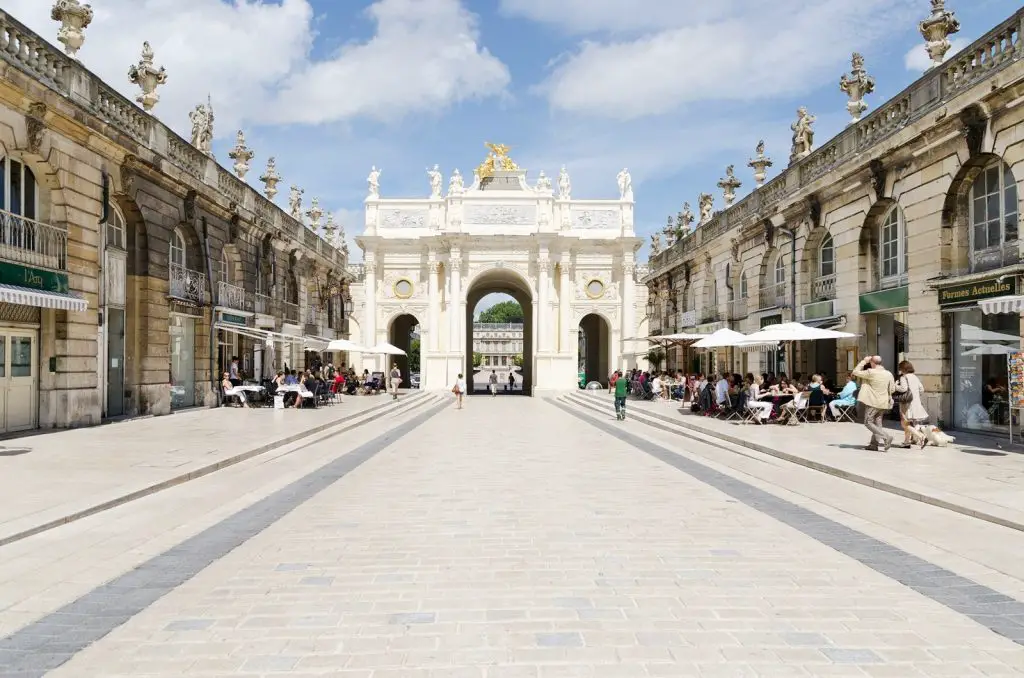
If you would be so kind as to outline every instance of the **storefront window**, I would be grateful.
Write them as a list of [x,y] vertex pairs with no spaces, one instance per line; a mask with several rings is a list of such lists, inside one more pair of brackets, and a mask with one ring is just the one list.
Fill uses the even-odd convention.
[[195,343],[194,319],[181,316],[171,315],[169,329],[171,349],[171,408],[189,407],[195,404],[195,395],[194,341]]
[[954,426],[959,429],[1003,432],[1007,431],[1010,415],[1007,396],[1007,354],[1020,351],[1020,317],[1016,314],[984,314],[977,308],[952,313],[953,386],[954,390],[953,412]]

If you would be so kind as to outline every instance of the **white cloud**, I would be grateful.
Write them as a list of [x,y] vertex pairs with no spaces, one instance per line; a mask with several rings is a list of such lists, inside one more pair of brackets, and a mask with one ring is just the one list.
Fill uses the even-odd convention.
[[[923,42],[910,49],[905,56],[904,62],[907,70],[915,72],[919,74],[929,69],[932,65],[932,61],[926,50]],[[964,38],[958,37],[950,40],[951,47],[946,57],[953,55],[970,44],[970,40]]]
[[[501,93],[510,78],[504,65],[478,45],[474,19],[457,0],[378,0],[366,10],[376,25],[376,34],[364,44],[351,44],[323,60],[311,60],[315,20],[321,29],[328,22],[340,21],[337,10],[317,19],[308,0],[283,0],[273,3],[250,0],[105,0],[94,4],[95,18],[86,32],[86,42],[79,55],[83,64],[132,100],[139,90],[127,80],[127,67],[138,60],[143,39],[151,41],[158,66],[166,66],[169,81],[158,90],[161,100],[154,113],[182,135],[189,132],[188,112],[211,93],[217,117],[216,135],[224,139],[241,126],[264,123],[325,123],[364,117],[389,120],[411,112],[436,109],[469,97]],[[6,0],[4,10],[56,45],[57,23],[49,19],[50,3],[39,0]]]
[[[839,79],[838,65],[847,64],[853,50],[864,50],[880,38],[903,29],[921,12],[914,0],[781,0],[768,3],[740,3],[736,0],[723,0],[709,9],[695,2],[675,3],[675,11],[666,9],[657,14],[663,28],[637,37],[605,41],[589,40],[554,63],[548,80],[539,87],[555,109],[625,120],[674,111],[688,103],[722,100],[743,101],[808,92],[829,78]],[[528,16],[558,22],[566,29],[615,31],[617,15],[612,11],[587,13],[575,0],[562,10],[545,9],[533,0],[505,0],[505,11],[518,10]],[[642,28],[644,22],[619,16],[624,25]],[[599,9],[609,4],[602,0]]]

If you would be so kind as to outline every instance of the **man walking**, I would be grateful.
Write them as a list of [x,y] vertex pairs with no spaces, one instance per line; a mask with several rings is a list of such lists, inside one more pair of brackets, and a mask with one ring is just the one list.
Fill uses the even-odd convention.
[[489,378],[489,386],[492,396],[492,397],[496,397],[497,393],[498,379],[496,372],[496,370],[492,370],[492,372]]
[[626,417],[626,399],[628,391],[628,380],[623,377],[620,371],[615,372],[614,393],[614,401],[617,420],[623,421]]
[[895,380],[893,374],[882,366],[882,358],[876,355],[864,358],[852,372],[853,377],[862,381],[857,400],[865,406],[864,424],[873,436],[866,449],[870,451],[888,451],[892,444],[894,437],[883,426],[883,416],[893,408],[892,395],[895,389]]
[[401,372],[396,362],[394,363],[390,375],[390,383],[393,400],[398,400],[398,388],[402,381]]

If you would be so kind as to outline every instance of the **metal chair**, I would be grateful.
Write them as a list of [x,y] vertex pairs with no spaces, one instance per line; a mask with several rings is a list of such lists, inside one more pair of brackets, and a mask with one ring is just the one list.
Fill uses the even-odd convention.
[[839,414],[834,418],[836,423],[846,421],[850,423],[857,423],[855,416],[857,408],[856,404],[851,405],[837,405],[836,410]]

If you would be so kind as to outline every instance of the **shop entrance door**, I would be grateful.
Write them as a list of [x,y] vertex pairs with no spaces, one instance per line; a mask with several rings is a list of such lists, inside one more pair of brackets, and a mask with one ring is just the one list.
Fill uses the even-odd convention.
[[0,432],[5,433],[34,429],[37,425],[38,413],[38,381],[37,358],[38,332],[34,330],[0,328]]
[[125,336],[125,313],[123,309],[115,308],[107,308],[107,378],[106,417],[118,417],[124,415],[124,370]]

